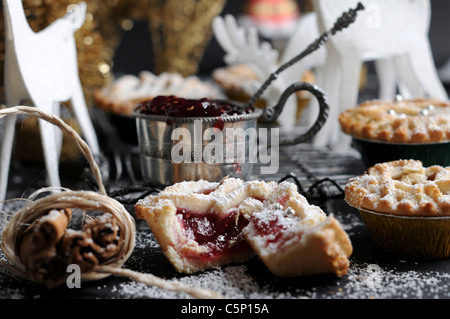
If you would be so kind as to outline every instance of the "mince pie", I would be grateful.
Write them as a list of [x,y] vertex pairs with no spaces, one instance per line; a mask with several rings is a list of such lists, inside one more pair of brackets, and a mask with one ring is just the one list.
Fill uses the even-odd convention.
[[422,162],[415,160],[400,160],[376,164],[369,168],[365,174],[350,179],[347,183],[345,190],[345,199],[349,205],[360,209],[364,209],[381,213],[406,216],[446,216],[450,215],[450,167],[437,166],[423,167]]
[[196,99],[206,97],[213,99],[218,99],[223,98],[223,94],[215,85],[202,80],[195,76],[190,76],[186,78],[177,73],[164,73],[157,75],[147,71],[141,71],[139,76],[129,75],[125,75],[119,78],[109,85],[97,90],[94,95],[95,105],[115,114],[127,115],[131,115],[140,102],[149,100],[159,95],[176,95],[180,97]]
[[146,220],[165,254],[174,267],[178,272],[191,273],[232,263],[245,261],[257,254],[276,276],[295,276],[329,272],[341,275],[346,273],[349,263],[348,258],[352,251],[352,246],[347,235],[333,217],[327,217],[321,209],[308,203],[306,199],[298,193],[295,184],[284,182],[244,181],[234,178],[224,178],[221,182],[213,183],[204,180],[183,182],[168,187],[156,195],[151,195],[139,201],[135,206],[137,217]]
[[357,138],[396,143],[433,143],[446,141],[450,141],[450,103],[430,98],[428,99],[410,99],[391,101],[384,101],[376,100],[364,102],[355,108],[344,111],[339,118],[341,129],[346,133]]

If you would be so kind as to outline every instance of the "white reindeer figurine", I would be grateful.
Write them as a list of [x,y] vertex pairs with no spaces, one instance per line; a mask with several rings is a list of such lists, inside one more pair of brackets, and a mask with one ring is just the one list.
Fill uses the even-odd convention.
[[[313,12],[303,15],[298,21],[296,30],[289,40],[280,57],[278,52],[267,42],[259,43],[255,27],[239,28],[233,16],[216,17],[213,24],[213,28],[216,38],[226,52],[224,60],[229,64],[243,63],[248,65],[257,75],[258,80],[243,88],[250,97],[273,71],[296,56],[320,36],[317,18],[317,14]],[[309,69],[315,69],[318,80],[322,76],[327,56],[325,47],[321,47],[282,72],[277,79],[263,96],[271,105],[275,105],[279,96],[289,85],[300,80],[302,75]],[[380,60],[377,64],[380,76],[383,80],[381,83],[380,94],[382,98],[394,97],[395,83],[391,69],[384,66],[388,66],[388,61]],[[285,128],[290,128],[296,124],[296,102],[294,98],[290,98],[279,118],[281,126]],[[303,113],[302,124],[309,128],[317,117],[318,108],[313,105]],[[312,103],[316,104],[315,99]]]
[[[310,12],[301,16],[298,21],[296,30],[292,35],[282,53],[280,60],[280,64],[284,64],[306,48],[311,43],[320,36],[320,34],[316,12]],[[285,70],[284,75],[291,82],[297,80],[300,74],[304,74],[308,69],[314,69],[316,76],[316,80],[319,84],[322,80],[322,77],[327,76],[324,72],[327,55],[325,46],[320,48],[296,63],[289,68]],[[383,100],[393,99],[396,95],[396,91],[397,85],[393,67],[390,59],[380,59],[374,62],[379,82],[379,98]],[[317,107],[311,105],[304,113],[302,117],[302,123],[309,127],[314,122],[316,117]],[[399,91],[406,97],[408,93],[402,85]],[[317,104],[315,100],[311,100],[311,104]]]
[[[60,102],[71,101],[72,107],[84,136],[94,155],[99,155],[99,148],[97,138],[89,115],[78,74],[77,55],[74,32],[81,27],[84,22],[87,5],[83,2],[73,6],[71,11],[62,18],[57,20],[40,32],[34,32],[29,26],[20,0],[3,0],[3,7],[5,18],[5,41],[6,47],[5,70],[5,85],[6,103],[8,107],[20,105],[23,100],[29,100],[37,107],[47,112],[58,116],[60,112]],[[60,131],[40,120],[39,124],[42,140],[43,151],[49,183],[56,187],[60,186],[59,171],[59,156],[62,140]],[[4,133],[2,137],[0,171],[0,201],[5,200],[8,176],[15,131],[16,116],[6,118],[4,125]]]
[[[389,75],[389,69],[394,68],[395,77],[402,86],[407,89],[411,97],[423,97],[427,95],[446,100],[448,96],[439,78],[434,63],[428,37],[431,13],[430,0],[362,0],[365,9],[355,23],[346,30],[330,38],[326,45],[327,56],[322,76],[319,77],[318,84],[326,93],[330,107],[329,119],[320,132],[315,136],[314,144],[320,147],[328,145],[340,150],[346,150],[350,144],[350,137],[341,132],[337,118],[343,110],[357,106],[360,74],[362,63],[366,61],[377,60],[383,61],[377,66],[380,72]],[[359,0],[313,0],[314,6],[317,15],[320,31],[328,29],[339,15],[349,7],[354,6]]]

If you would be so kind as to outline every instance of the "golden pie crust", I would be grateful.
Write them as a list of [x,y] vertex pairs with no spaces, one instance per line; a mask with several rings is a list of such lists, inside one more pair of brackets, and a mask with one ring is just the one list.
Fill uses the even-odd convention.
[[[135,207],[137,217],[147,221],[164,254],[178,272],[187,273],[192,273],[212,268],[216,268],[224,264],[235,262],[244,262],[255,255],[250,251],[246,251],[242,254],[227,256],[211,261],[191,257],[207,253],[208,248],[200,245],[191,237],[177,215],[177,209],[187,209],[194,212],[210,212],[214,214],[225,216],[228,210],[241,204],[247,196],[240,180],[236,179],[227,179],[220,183],[212,183],[202,180],[194,182],[183,182],[167,187],[158,194],[149,196],[138,202]],[[247,209],[251,210],[251,204],[247,204]],[[212,191],[209,195],[207,191]]]
[[[348,258],[351,254],[353,249],[349,238],[336,219],[332,216],[326,218],[317,224],[307,226],[300,221],[294,216],[284,217],[278,217],[281,219],[280,224],[285,226],[283,233],[278,241],[273,242],[274,234],[259,234],[255,225],[258,221],[272,219],[274,212],[267,211],[255,213],[259,217],[253,216],[252,220],[249,225],[243,230],[247,240],[260,258],[273,274],[279,277],[292,277],[325,273],[333,273],[339,276],[345,275],[348,272],[349,262]],[[281,212],[282,216],[286,213]]]
[[183,77],[177,73],[170,73],[166,72],[156,75],[148,71],[141,71],[138,76],[132,75],[125,75],[117,79],[108,85],[94,92],[94,99],[95,105],[108,111],[116,114],[125,115],[131,115],[139,103],[145,101],[152,99],[159,95],[175,95],[179,97],[197,99],[206,97],[213,99],[219,99],[224,97],[219,88],[211,83],[202,80],[196,76]]
[[376,164],[367,170],[363,175],[352,178],[347,182],[345,189],[345,199],[349,205],[358,208],[383,213],[404,216],[446,216],[450,215],[450,167],[433,166],[427,167],[423,167],[422,161],[412,160],[399,160],[395,161]]
[[339,117],[339,121],[341,126],[342,131],[354,137],[366,139],[397,143],[424,143],[441,142],[450,140],[450,103],[435,99],[410,99],[395,101],[387,101],[375,100],[364,102],[355,108],[344,111]]
[[[135,207],[137,217],[146,220],[167,258],[178,272],[191,273],[221,266],[226,264],[245,261],[257,254],[276,276],[296,276],[320,273],[335,273],[339,275],[345,274],[349,265],[348,258],[352,252],[350,240],[339,224],[332,216],[328,217],[319,207],[309,204],[304,196],[298,193],[295,184],[287,182],[280,183],[259,181],[243,181],[239,179],[227,177],[217,184],[202,180],[177,183],[166,188],[157,195],[151,195],[139,201]],[[237,212],[235,220],[237,224],[238,217],[244,218],[248,221],[243,228],[241,239],[249,248],[222,256],[212,261],[194,257],[204,253],[210,245],[201,245],[189,235],[189,231],[176,212],[185,208],[192,214],[198,212],[226,217],[233,212]],[[281,241],[271,241],[270,246],[265,241],[268,237],[258,232],[255,226],[264,218],[277,217],[277,213],[283,215],[281,230],[277,236]],[[290,226],[284,229],[284,223]]]

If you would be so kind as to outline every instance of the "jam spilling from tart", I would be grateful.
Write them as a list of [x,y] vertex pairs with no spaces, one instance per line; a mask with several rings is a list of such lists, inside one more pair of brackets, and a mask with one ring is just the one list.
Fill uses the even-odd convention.
[[242,229],[248,224],[248,220],[241,215],[234,209],[225,216],[212,213],[203,213],[195,212],[185,209],[177,209],[177,216],[185,229],[187,237],[192,239],[200,245],[207,248],[207,252],[192,255],[186,257],[194,258],[198,258],[204,261],[214,259],[226,255],[250,250],[249,246],[246,242],[242,234]]
[[172,95],[170,96],[158,96],[150,100],[142,102],[138,105],[136,111],[141,114],[165,116],[172,117],[216,117],[237,115],[248,114],[254,111],[250,108],[245,108],[219,100],[214,100],[206,98],[198,99],[188,99],[177,97]]
[[213,183],[203,180],[182,182],[168,187],[156,195],[150,195],[139,201],[135,207],[138,218],[145,218],[165,254],[178,272],[189,273],[220,267],[228,264],[245,262],[257,254],[274,275],[287,277],[328,272],[345,275],[349,265],[348,258],[353,250],[348,237],[336,220],[332,217],[327,217],[319,207],[309,204],[303,196],[299,194],[295,185],[288,182],[277,183],[273,182],[253,181],[245,182],[239,179],[226,177],[219,183]]

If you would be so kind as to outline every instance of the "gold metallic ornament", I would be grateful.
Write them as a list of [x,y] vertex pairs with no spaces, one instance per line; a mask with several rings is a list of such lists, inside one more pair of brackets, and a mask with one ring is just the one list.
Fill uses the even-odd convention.
[[211,37],[211,23],[213,18],[221,12],[226,0],[218,0],[214,1],[206,0],[188,0],[184,1],[170,0],[161,1],[159,0],[150,0],[149,16],[151,36],[154,50],[155,73],[168,72],[180,73],[184,76],[195,74],[198,70],[198,66],[200,61],[203,56],[205,48]]
[[[195,74],[207,44],[211,36],[211,21],[223,8],[225,0],[210,1],[206,0],[187,0],[183,1],[171,0],[89,0],[84,24],[75,34],[77,44],[80,79],[83,87],[87,104],[93,106],[93,93],[98,89],[106,85],[112,80],[113,61],[116,50],[119,45],[124,32],[132,29],[136,20],[148,20],[152,43],[154,49],[153,56],[155,68],[154,73],[173,72],[186,76]],[[82,0],[22,0],[27,18],[32,29],[37,32],[43,29],[57,19],[65,15],[69,5],[78,3]],[[3,89],[4,51],[5,53],[3,13],[0,13],[0,86]]]

